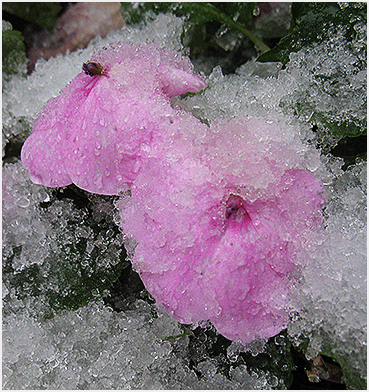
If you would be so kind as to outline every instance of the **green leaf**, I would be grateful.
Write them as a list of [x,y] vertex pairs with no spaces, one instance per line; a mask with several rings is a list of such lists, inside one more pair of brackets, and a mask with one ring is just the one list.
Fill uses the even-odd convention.
[[361,121],[355,118],[351,118],[348,120],[333,120],[327,116],[323,113],[315,112],[312,119],[322,124],[332,133],[340,136],[349,137],[356,137],[366,135],[367,131],[367,122],[365,118]]
[[291,30],[289,34],[281,39],[278,45],[269,51],[259,56],[258,61],[263,62],[269,62],[280,61],[285,65],[289,60],[290,52],[297,52],[304,47],[309,46],[317,42],[321,42],[327,39],[332,33],[332,29],[344,28],[346,39],[350,41],[356,36],[355,25],[356,22],[361,21],[366,24],[366,3],[347,3],[343,6],[338,3],[330,3],[322,2],[320,3],[292,3],[292,17]]
[[[121,3],[121,12],[123,17],[127,24],[135,24],[145,20],[145,14],[150,11],[155,14],[164,13],[172,13],[179,17],[185,17],[192,25],[191,33],[193,38],[187,40],[193,43],[196,42],[197,46],[206,46],[206,42],[200,45],[199,35],[192,33],[199,33],[203,26],[207,23],[212,22],[216,22],[242,34],[252,41],[262,53],[270,49],[257,37],[246,28],[258,4],[254,2],[211,3],[201,2],[165,3],[148,3]],[[191,50],[195,47],[190,43]],[[210,38],[205,35],[204,39]]]
[[24,38],[20,32],[12,29],[7,29],[2,32],[2,71],[7,75],[16,74],[20,72],[24,74],[26,73],[26,62],[27,64],[24,41]]
[[3,2],[3,11],[6,11],[23,19],[36,24],[48,30],[52,30],[54,28],[57,18],[58,14],[61,9],[60,2]]
[[162,338],[162,340],[166,340],[177,339],[181,338],[185,336],[190,336],[194,334],[191,332],[187,332],[189,333],[183,333],[178,335],[172,336],[167,336]]
[[[331,110],[319,110],[317,103],[310,98],[309,94],[301,94],[295,98],[296,100],[289,104],[295,109],[295,114],[300,115],[311,113],[310,122],[319,128],[322,127],[326,128],[331,133],[340,136],[353,138],[366,135],[367,131],[367,121],[365,115],[363,118],[357,113],[363,108],[357,107],[357,112],[355,113],[346,114],[346,117],[338,116]],[[322,87],[317,82],[317,89]],[[334,83],[334,78],[331,82]]]

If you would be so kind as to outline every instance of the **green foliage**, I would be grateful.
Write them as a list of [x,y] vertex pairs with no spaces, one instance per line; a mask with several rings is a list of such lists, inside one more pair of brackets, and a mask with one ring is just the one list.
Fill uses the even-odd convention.
[[6,75],[16,74],[20,72],[25,74],[26,70],[26,63],[27,63],[25,50],[24,39],[21,33],[18,31],[10,29],[2,31],[2,72]]
[[349,348],[345,354],[341,353],[336,353],[330,349],[326,350],[322,354],[327,356],[331,358],[338,363],[342,369],[343,374],[345,383],[349,389],[360,390],[367,390],[367,382],[360,373],[353,365],[353,364],[357,358],[352,358]]
[[187,332],[189,333],[183,333],[178,335],[172,336],[167,336],[162,338],[162,340],[164,340],[179,339],[185,336],[191,336],[194,334],[191,332]]
[[[3,10],[26,21],[34,23],[48,30],[52,30],[55,25],[57,18],[57,16],[61,9],[60,3],[56,2],[37,2],[33,3],[25,2],[3,2],[2,5]],[[27,71],[26,67],[27,63],[26,55],[26,51],[24,43],[24,38],[20,32],[11,28],[2,31],[2,46],[3,50],[2,57],[2,70],[5,76],[6,77],[12,74],[21,73],[25,75]]]
[[176,3],[161,2],[159,3],[148,2],[142,3],[131,3],[123,2],[121,6],[121,12],[127,24],[136,24],[144,20],[146,12],[151,11],[156,14],[163,13],[172,13],[179,17],[185,17],[190,21],[194,23],[204,23],[217,20],[222,23],[233,23],[229,19],[246,26],[250,20],[256,7],[256,2],[238,3],[239,2],[224,3],[196,3],[192,2]]
[[54,27],[56,22],[57,16],[61,9],[60,2],[3,2],[3,10],[15,15],[23,19],[36,24],[48,30],[52,30]]
[[[359,118],[355,112],[345,118],[339,118],[339,119],[330,112],[317,108],[316,103],[310,99],[309,94],[297,96],[295,101],[293,102],[292,107],[294,107],[296,114],[311,113],[310,122],[318,127],[323,127],[333,134],[344,137],[354,138],[366,135],[367,131],[367,123],[366,118]],[[321,86],[323,82],[320,83],[318,78],[315,78],[316,86]],[[333,84],[337,82],[333,75],[331,78],[331,83]],[[339,78],[338,74],[337,78]],[[364,105],[366,105],[365,101]]]
[[250,39],[261,52],[265,52],[269,49],[262,41],[246,28],[249,23],[257,6],[256,2],[205,3],[207,2],[159,3],[144,2],[146,3],[121,3],[121,12],[123,17],[127,24],[135,24],[145,20],[146,15],[164,13],[172,13],[179,17],[185,17],[189,25],[184,30],[183,40],[187,42],[192,54],[200,53],[210,44],[214,44],[214,38],[218,32],[227,29],[238,32]]
[[313,122],[315,120],[320,123],[324,125],[331,133],[345,137],[358,137],[362,135],[366,135],[367,131],[367,124],[366,119],[363,121],[355,121],[355,119],[335,121],[328,118],[322,113],[316,112],[312,117]]
[[178,16],[176,12],[176,8],[175,3],[170,3],[164,2],[158,3],[146,2],[136,3],[126,2],[122,2],[120,11],[126,24],[130,25],[134,25],[144,21],[147,12],[150,11],[154,12],[157,15],[161,13],[172,13],[172,12]]
[[14,268],[14,260],[21,257],[24,245],[13,249],[10,255],[4,258],[3,271],[3,280],[7,287],[12,290],[18,299],[27,299],[38,304],[43,301],[43,305],[35,310],[35,316],[43,318],[52,317],[54,313],[64,309],[75,310],[91,301],[101,298],[111,286],[119,277],[123,269],[130,264],[125,260],[126,256],[119,229],[108,216],[97,222],[88,208],[84,207],[67,211],[68,205],[57,201],[47,202],[47,207],[51,204],[64,211],[64,219],[59,219],[57,214],[49,212],[48,208],[39,207],[40,217],[49,222],[51,230],[47,233],[44,241],[40,245],[41,255],[46,249],[47,256],[43,255],[38,263],[27,264],[21,269]]
[[[339,51],[344,51],[351,59],[351,68],[340,67],[338,63],[334,71],[330,69],[323,71],[318,68],[310,70],[312,82],[317,90],[339,103],[348,94],[362,94],[363,87],[355,87],[355,93],[352,83],[359,72],[366,71],[366,42],[363,38],[362,28],[366,26],[366,4],[362,3],[292,3],[292,21],[290,33],[282,39],[276,47],[260,56],[257,61],[266,62],[281,61],[284,65],[289,62],[291,53],[306,49],[316,44],[332,41],[332,38],[339,34],[344,36],[342,47],[332,43],[331,47],[332,57]],[[306,93],[302,93],[292,104],[297,114],[311,113],[311,123],[327,129],[333,134],[345,137],[357,137],[366,134],[367,123],[364,115],[359,114],[365,112],[366,102],[364,95],[362,104],[358,103],[357,110],[346,113],[339,117],[337,112],[330,112],[325,109],[319,109],[320,103]]]
[[293,381],[292,371],[294,368],[294,361],[290,350],[291,348],[291,344],[287,336],[286,330],[274,337],[270,338],[266,344],[264,352],[260,353],[255,356],[248,352],[241,354],[248,368],[258,373],[261,371],[269,373],[277,378],[278,382],[274,389],[289,389]]
[[269,51],[259,56],[258,61],[265,62],[270,62],[279,61],[286,65],[289,60],[289,56],[291,52],[297,52],[304,47],[309,46],[317,42],[321,42],[325,40],[332,34],[332,30],[341,27],[345,28],[345,35],[348,41],[352,40],[356,34],[354,27],[355,21],[361,21],[366,24],[366,3],[347,3],[344,8],[337,3],[318,2],[320,3],[303,3],[292,3],[292,20],[290,33],[281,39],[278,45]]

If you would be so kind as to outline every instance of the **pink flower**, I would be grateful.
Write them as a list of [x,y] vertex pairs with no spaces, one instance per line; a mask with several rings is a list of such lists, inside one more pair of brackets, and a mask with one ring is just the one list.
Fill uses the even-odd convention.
[[83,67],[83,71],[65,88],[60,96],[49,101],[35,124],[35,130],[23,145],[22,162],[34,182],[53,187],[65,186],[72,183],[90,192],[111,195],[119,194],[131,187],[132,197],[123,197],[119,203],[123,229],[134,268],[139,272],[148,291],[180,322],[196,324],[209,319],[226,338],[247,343],[258,337],[269,338],[285,328],[289,320],[289,290],[301,265],[309,237],[319,226],[322,220],[321,209],[324,203],[323,185],[316,177],[304,169],[304,155],[306,148],[295,133],[279,118],[264,120],[252,118],[227,122],[215,121],[208,127],[190,114],[171,107],[170,97],[188,92],[197,92],[206,87],[203,78],[192,74],[192,66],[188,59],[154,45],[130,45],[120,43],[98,52]]
[[28,169],[31,180],[36,183],[52,187],[61,187],[74,183],[81,188],[94,193],[113,195],[126,189],[126,184],[133,181],[144,163],[149,150],[162,135],[177,113],[170,107],[170,97],[188,92],[198,92],[207,86],[202,78],[192,74],[192,65],[188,59],[170,50],[159,48],[155,44],[139,45],[117,43],[95,53],[90,62],[83,64],[83,70],[62,92],[60,96],[49,101],[35,123],[33,132],[23,146],[21,156],[24,167]]
[[[137,244],[132,253],[132,262],[148,290],[179,322],[193,324],[209,319],[226,338],[247,343],[258,337],[267,338],[275,335],[287,326],[289,320],[288,305],[289,286],[294,282],[292,277],[301,266],[299,259],[309,234],[321,224],[321,208],[324,202],[323,184],[316,177],[301,167],[302,158],[298,152],[304,148],[297,140],[284,140],[278,123],[268,124],[261,120],[253,119],[212,124],[211,132],[186,133],[186,141],[179,139],[160,158],[152,158],[146,170],[141,172],[132,187],[132,197],[122,201],[120,207],[123,229],[129,245],[132,237]],[[183,151],[175,157],[170,150]]]

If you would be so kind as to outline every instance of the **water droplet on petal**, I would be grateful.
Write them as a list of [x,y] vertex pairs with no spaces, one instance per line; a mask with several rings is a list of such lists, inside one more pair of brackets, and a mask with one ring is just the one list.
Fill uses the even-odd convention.
[[135,173],[137,173],[141,167],[141,163],[140,161],[136,161],[133,166],[132,171]]
[[94,184],[100,189],[102,188],[102,180],[101,175],[95,182],[94,180]]
[[98,142],[95,143],[94,154],[95,156],[99,156],[101,153],[101,144]]

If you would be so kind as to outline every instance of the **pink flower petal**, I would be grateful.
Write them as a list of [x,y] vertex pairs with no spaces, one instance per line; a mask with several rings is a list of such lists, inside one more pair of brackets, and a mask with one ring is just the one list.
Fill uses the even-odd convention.
[[192,65],[189,60],[172,51],[158,48],[155,44],[133,45],[118,43],[99,51],[93,55],[91,61],[84,64],[84,69],[87,73],[81,73],[63,90],[60,96],[49,101],[35,124],[33,132],[22,148],[22,162],[29,171],[31,179],[46,186],[58,187],[74,183],[81,188],[91,192],[109,195],[119,194],[133,181],[144,164],[146,157],[156,141],[166,137],[163,133],[168,132],[173,133],[173,127],[168,127],[178,115],[170,104],[170,97],[187,92],[198,92],[206,86],[202,78],[192,74]]
[[[30,178],[33,182],[47,186],[54,187],[61,187],[73,183],[64,166],[64,162],[70,158],[70,151],[65,131],[69,118],[74,116],[84,101],[86,97],[82,90],[83,82],[87,77],[81,74],[75,79],[63,90],[63,94],[55,98],[49,100],[38,118],[33,125],[34,131],[25,142],[22,148],[21,153],[22,164],[29,172]],[[68,111],[65,108],[73,101],[73,107]]]
[[[289,318],[288,292],[295,273],[301,266],[300,255],[311,232],[318,228],[322,219],[321,208],[324,203],[324,191],[322,183],[312,174],[298,167],[298,144],[280,143],[280,148],[271,150],[272,143],[268,136],[274,134],[276,125],[269,125],[258,119],[222,123],[222,134],[217,132],[219,124],[214,124],[202,143],[188,132],[166,149],[160,157],[151,159],[145,170],[140,173],[132,187],[132,198],[123,201],[120,209],[124,232],[138,243],[132,256],[133,266],[139,273],[148,291],[181,323],[195,324],[210,319],[219,332],[230,339],[247,343],[258,337],[267,338],[275,335],[287,326]],[[258,178],[258,167],[266,168],[273,175]],[[264,139],[257,138],[260,128],[264,130]],[[195,127],[203,138],[202,126]],[[260,151],[273,151],[261,156]],[[186,127],[191,128],[189,118]]]
[[175,69],[162,69],[162,78],[163,90],[164,94],[169,97],[173,97],[179,95],[189,92],[195,93],[201,91],[207,86],[204,79],[201,77],[179,69]]

